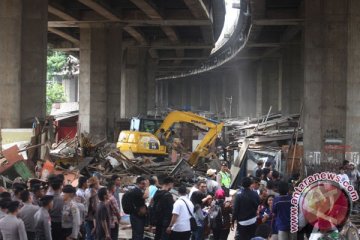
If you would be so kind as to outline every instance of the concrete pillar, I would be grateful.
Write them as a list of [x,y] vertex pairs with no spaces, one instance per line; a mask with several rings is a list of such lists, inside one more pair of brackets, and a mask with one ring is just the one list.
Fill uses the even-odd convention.
[[359,29],[360,23],[360,2],[356,0],[349,0],[348,23],[348,47],[347,64],[348,62],[347,71],[347,86],[346,129],[346,145],[348,145],[346,159],[356,162],[358,164],[360,163],[360,159],[359,155],[360,149],[360,139],[359,134],[360,130],[359,126],[360,118],[360,94],[359,96],[360,88],[360,45],[359,41],[360,37],[360,33]]
[[80,107],[79,118],[81,131],[90,133],[95,138],[99,140],[106,137],[107,127],[107,73],[107,49],[106,28],[102,25],[98,25],[90,28],[81,28],[80,31],[80,82],[80,88],[79,101]]
[[23,5],[22,18],[22,54],[21,71],[22,75],[21,88],[21,116],[22,127],[31,127],[35,116],[42,118],[46,115],[46,92],[47,50],[47,27],[48,5],[48,0],[35,0],[33,1],[22,1]]
[[148,49],[144,48],[139,48],[137,49],[138,53],[138,62],[134,64],[136,64],[136,72],[138,84],[138,108],[134,115],[139,115],[145,116],[147,115],[148,95],[148,56]]
[[348,1],[322,0],[305,0],[305,28],[304,37],[305,43],[304,48],[304,74],[304,139],[305,159],[309,161],[309,157],[315,152],[323,152],[324,141],[327,137],[340,139],[345,137],[346,117],[346,100],[347,58],[348,22],[347,18],[348,6]]
[[22,1],[20,0],[2,0],[0,3],[0,100],[0,128],[7,128],[30,127],[34,117],[45,118],[46,63],[47,49],[47,0]]
[[224,96],[223,94],[223,109],[226,117],[233,117],[238,116],[238,109],[239,87],[241,73],[240,70],[236,69],[237,70],[228,70],[224,72],[223,73],[224,76],[227,76],[222,79]]
[[257,91],[256,87],[257,79],[257,67],[252,65],[249,65],[245,67],[247,68],[242,69],[241,74],[240,73],[238,77],[239,81],[238,89],[239,87],[239,92],[237,101],[238,105],[238,115],[234,115],[236,116],[245,117],[255,117],[256,115]]
[[223,106],[222,102],[223,100],[223,85],[221,76],[224,74],[214,71],[209,73],[210,95],[211,96],[210,103],[210,111],[217,115],[218,117],[222,116],[223,110]]
[[120,120],[121,84],[121,78],[123,57],[122,46],[122,26],[115,24],[108,27],[106,36],[107,56],[106,62],[107,64],[107,103],[107,133],[108,139],[113,139],[117,137],[117,132],[115,132],[116,122]]
[[169,106],[169,86],[168,81],[163,81],[163,90],[162,94],[163,98],[163,108],[168,108]]
[[20,113],[21,105],[21,42],[22,4],[22,0],[5,0],[0,2],[0,60],[0,128],[15,128],[20,127],[21,117]]
[[202,74],[202,78],[199,82],[200,86],[200,105],[199,105],[201,110],[208,111],[210,108],[210,88],[209,83],[208,74]]
[[122,74],[121,85],[121,118],[130,118],[134,116],[138,116],[140,114],[146,117],[147,107],[147,69],[146,65],[147,57],[147,49],[143,48],[134,48],[130,47],[125,50],[124,67],[124,73]]
[[68,101],[71,102],[78,102],[78,81],[78,75],[72,75],[67,78],[62,80],[62,84],[64,88],[65,95]]
[[303,101],[304,78],[303,57],[303,45],[290,45],[283,49],[282,60],[282,72],[283,70],[282,78],[282,114],[291,114],[300,112],[301,105]]
[[262,64],[262,112],[263,114],[268,112],[270,107],[272,107],[271,113],[277,112],[281,110],[280,107],[279,100],[280,96],[279,91],[279,61],[277,58],[271,59],[273,58],[269,59],[264,59]]
[[200,106],[201,97],[200,96],[200,90],[201,84],[200,86],[199,76],[196,75],[191,77],[191,111],[198,110]]
[[189,109],[190,103],[190,83],[189,79],[185,79],[187,80],[183,80],[181,86],[181,102],[182,108],[186,109],[185,110]]
[[156,63],[152,58],[148,58],[147,67],[147,112],[151,112],[154,113],[156,112],[156,88],[155,71]]
[[164,84],[162,83],[165,81],[156,81],[156,106],[157,108],[162,109],[163,107],[163,100],[164,96],[163,95],[163,88]]
[[262,61],[259,61],[256,67],[256,116],[258,117],[262,115],[263,115],[263,93],[262,95],[263,87],[263,78]]

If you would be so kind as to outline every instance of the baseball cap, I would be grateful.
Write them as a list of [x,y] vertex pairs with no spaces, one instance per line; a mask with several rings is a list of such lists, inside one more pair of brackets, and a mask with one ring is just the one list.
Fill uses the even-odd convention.
[[210,176],[214,175],[217,171],[214,169],[208,169],[206,173],[209,177]]

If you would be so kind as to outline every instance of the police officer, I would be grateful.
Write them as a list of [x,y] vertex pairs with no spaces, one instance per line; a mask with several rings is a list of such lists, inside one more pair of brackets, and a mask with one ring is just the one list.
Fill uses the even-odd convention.
[[39,206],[36,206],[32,204],[32,200],[30,195],[30,191],[24,190],[20,195],[20,199],[21,199],[24,205],[20,210],[18,216],[21,220],[22,219],[25,225],[26,232],[28,240],[34,240],[35,238],[35,233],[34,216],[37,211],[39,208]]
[[17,218],[18,210],[19,212],[20,202],[18,201],[11,201],[8,205],[7,210],[8,208],[8,213],[5,217],[0,220],[0,231],[4,240],[27,240],[27,236],[26,234],[24,222],[20,219]]
[[227,197],[229,196],[229,191],[231,183],[231,173],[226,162],[223,162],[220,170],[217,176],[217,181],[218,183],[222,188],[224,190]]
[[52,208],[49,212],[51,219],[51,223],[52,239],[55,240],[64,240],[62,237],[62,213],[64,202],[63,198],[61,195],[61,190],[63,181],[60,179],[56,177],[52,178],[54,179],[49,180],[50,188],[51,186],[51,191],[48,191],[47,195],[53,196],[53,206]]
[[35,205],[39,206],[40,204],[40,200],[44,195],[44,191],[43,187],[40,183],[36,183],[31,186],[31,190],[32,204]]
[[52,240],[51,227],[51,221],[49,213],[49,210],[51,210],[53,206],[53,196],[46,195],[39,200],[41,206],[37,212],[35,213],[34,218],[35,232],[36,240]]
[[64,237],[63,239],[77,239],[79,234],[81,222],[80,217],[80,212],[75,201],[73,199],[75,195],[76,191],[76,190],[73,186],[69,185],[65,185],[63,189],[63,196],[64,202],[62,214],[62,226]]

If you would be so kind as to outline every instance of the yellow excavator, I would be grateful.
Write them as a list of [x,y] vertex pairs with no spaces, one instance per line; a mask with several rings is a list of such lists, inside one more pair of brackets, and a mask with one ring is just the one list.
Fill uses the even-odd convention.
[[121,131],[117,144],[117,148],[122,152],[130,151],[135,155],[149,155],[162,156],[167,155],[167,149],[165,145],[160,144],[160,140],[157,136],[162,136],[165,142],[168,140],[171,134],[171,127],[176,123],[189,123],[207,131],[205,135],[194,151],[191,154],[188,163],[193,166],[197,164],[198,159],[207,155],[209,151],[209,148],[214,142],[222,130],[224,123],[211,120],[190,112],[178,111],[174,111],[169,113],[160,126],[154,134],[148,132],[132,131]]

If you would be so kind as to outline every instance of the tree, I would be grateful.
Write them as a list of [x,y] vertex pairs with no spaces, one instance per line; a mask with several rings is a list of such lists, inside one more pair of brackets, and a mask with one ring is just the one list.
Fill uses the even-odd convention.
[[65,94],[63,86],[57,83],[53,82],[47,83],[47,88],[46,92],[47,92],[46,100],[47,114],[50,114],[52,107],[53,103],[58,103],[65,102],[66,100]]
[[65,53],[57,51],[48,50],[47,63],[47,80],[49,81],[53,79],[53,77],[56,73],[60,73],[66,66],[67,60],[67,56]]
[[46,106],[47,114],[50,114],[53,103],[58,103],[65,102],[66,100],[65,94],[63,86],[54,81],[54,78],[55,74],[62,72],[65,67],[66,67],[67,59],[67,55],[61,52],[57,51],[48,50],[47,63],[47,76],[46,99]]

